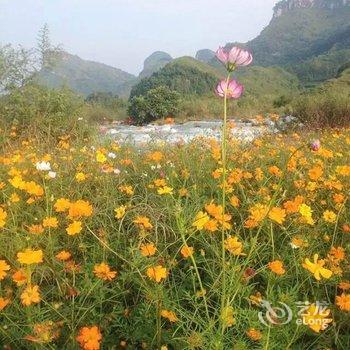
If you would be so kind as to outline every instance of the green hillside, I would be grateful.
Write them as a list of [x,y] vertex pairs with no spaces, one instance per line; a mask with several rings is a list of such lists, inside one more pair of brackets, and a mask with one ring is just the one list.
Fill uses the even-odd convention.
[[182,57],[171,62],[150,77],[142,79],[139,83],[132,88],[130,96],[131,98],[135,96],[143,95],[149,90],[161,86],[165,86],[182,94],[197,95],[207,94],[213,91],[218,80],[221,76],[220,72],[216,69],[202,62],[200,62],[190,57]]
[[269,25],[264,29],[258,37],[247,43],[247,46],[254,52],[256,64],[265,66],[277,64],[282,65],[302,62],[308,59],[322,54],[327,52],[335,46],[342,48],[350,47],[350,5],[342,8],[332,10],[321,8],[300,8],[292,10],[276,18],[273,18]]
[[[150,77],[142,79],[138,84],[134,86],[131,92],[131,98],[135,96],[144,96],[149,91],[161,86],[165,86],[172,90],[177,91],[182,97],[182,102],[181,115],[198,118],[209,117],[217,117],[221,112],[222,107],[220,99],[215,97],[214,90],[217,83],[225,74],[223,68],[218,69],[208,64],[201,62],[190,57],[182,57],[173,61],[157,72]],[[245,87],[245,93],[236,106],[232,105],[231,113],[235,113],[235,115],[244,115],[272,110],[274,106],[275,101],[286,97],[290,98],[294,95],[298,94],[299,88],[299,81],[297,77],[291,73],[279,67],[265,67],[251,66],[237,71],[235,76]]]
[[124,94],[126,84],[132,84],[136,79],[136,77],[119,69],[100,63],[81,59],[80,57],[63,52],[52,68],[48,69],[44,69],[38,74],[37,78],[40,84],[54,88],[57,88],[63,86],[67,86],[73,90],[84,95],[88,95],[94,92],[109,92],[115,94]]
[[167,64],[173,60],[173,59],[168,53],[160,51],[153,52],[150,56],[145,59],[143,69],[139,75],[139,78],[149,77],[150,76],[154,73],[158,71],[162,68]]
[[[301,82],[307,85],[326,80],[335,76],[340,66],[350,60],[350,3],[337,0],[282,0],[275,7],[274,17],[269,24],[258,37],[245,44],[237,44],[248,48],[254,53],[254,64],[267,67],[277,65],[298,76]],[[218,66],[217,60],[213,59],[210,63],[214,66]],[[226,47],[232,47],[238,43],[229,43]]]
[[288,65],[284,68],[289,71],[297,75],[301,82],[305,84],[312,83],[317,83],[332,78],[336,76],[338,72],[340,67],[344,64],[349,61],[350,57],[350,48],[348,49],[341,49],[339,50],[333,49],[326,53],[309,59],[299,64]]

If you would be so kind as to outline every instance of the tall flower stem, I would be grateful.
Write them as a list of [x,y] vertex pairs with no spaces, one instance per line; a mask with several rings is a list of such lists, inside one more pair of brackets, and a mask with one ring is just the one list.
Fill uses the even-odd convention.
[[[226,210],[226,183],[227,161],[227,91],[225,91],[224,98],[224,109],[223,113],[224,115],[222,129],[222,141],[221,150],[222,172],[222,184],[221,182],[222,190],[222,209],[221,236],[221,251],[222,277],[221,314],[226,306],[226,261],[225,242],[225,238],[224,217]],[[225,329],[225,325],[224,320],[221,320],[221,333],[223,336]],[[226,80],[226,84],[228,85],[230,78],[230,73],[229,73]]]

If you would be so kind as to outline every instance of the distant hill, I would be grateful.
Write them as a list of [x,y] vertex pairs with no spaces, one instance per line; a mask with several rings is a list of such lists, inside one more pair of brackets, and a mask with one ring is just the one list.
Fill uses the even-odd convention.
[[197,52],[195,58],[200,61],[202,62],[209,63],[215,56],[215,52],[209,49],[203,49],[198,51]]
[[132,84],[137,79],[133,75],[116,68],[97,62],[85,60],[75,55],[72,55],[66,52],[62,52],[56,61],[53,67],[49,69],[44,69],[38,74],[37,78],[40,83],[49,87],[56,88],[64,85],[69,87],[75,91],[84,95],[88,95],[93,92],[110,92],[114,94],[124,94],[126,84]]
[[[254,55],[254,65],[271,66],[278,65],[297,75],[303,83],[318,82],[328,79],[334,76],[341,65],[350,60],[350,0],[283,0],[275,5],[273,18],[267,27],[254,39],[244,44],[239,45],[250,49]],[[226,47],[231,47],[238,43],[229,43]],[[215,58],[210,64],[217,65]]]
[[[161,86],[165,86],[182,94],[185,98],[189,96],[213,96],[215,87],[219,79],[223,78],[224,71],[190,57],[182,57],[173,61],[157,72],[150,77],[142,79],[139,83],[132,88],[131,97],[145,94],[149,90]],[[259,100],[272,104],[274,100],[282,95],[290,95],[296,93],[299,88],[299,82],[297,77],[279,67],[264,67],[253,66],[237,71],[236,78],[245,85],[245,98]]]
[[162,68],[167,64],[173,60],[173,59],[168,53],[160,51],[156,51],[146,58],[144,62],[144,66],[139,76],[141,78],[147,77],[158,71]]
[[[350,48],[350,1],[344,0],[346,2],[335,0],[284,0],[276,5],[274,16],[270,23],[261,33],[258,37],[247,43],[247,46],[254,52],[255,58],[256,65],[282,65],[302,62],[308,59],[325,53],[335,47],[344,48]],[[325,8],[324,4],[330,5]],[[285,10],[280,10],[284,6]],[[334,6],[330,6],[333,2]]]
[[214,87],[221,75],[219,71],[213,67],[197,60],[191,57],[183,57],[174,60],[158,71],[149,77],[143,79],[131,89],[130,97],[141,95],[147,92],[147,90],[160,86],[166,86],[173,90],[177,91],[183,94],[195,94],[199,95],[208,93],[213,91]]

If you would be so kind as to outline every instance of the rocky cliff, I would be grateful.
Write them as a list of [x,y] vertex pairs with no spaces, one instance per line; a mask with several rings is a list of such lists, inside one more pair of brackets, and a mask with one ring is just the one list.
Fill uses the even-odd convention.
[[275,5],[274,10],[274,18],[280,17],[282,15],[292,10],[300,8],[310,8],[314,7],[319,8],[324,8],[332,10],[338,8],[350,6],[350,0],[283,0]]

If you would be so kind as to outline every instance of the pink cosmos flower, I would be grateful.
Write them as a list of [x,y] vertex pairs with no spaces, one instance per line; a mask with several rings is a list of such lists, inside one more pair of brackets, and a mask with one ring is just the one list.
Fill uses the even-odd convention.
[[239,99],[243,93],[244,89],[244,86],[240,84],[235,80],[231,80],[228,82],[225,80],[221,80],[218,84],[215,91],[217,95],[221,97],[225,97],[225,93],[227,98],[235,99]]
[[225,65],[229,71],[233,71],[237,66],[246,66],[252,63],[253,59],[252,54],[247,50],[237,47],[233,47],[230,49],[228,49],[221,47],[220,46],[216,53],[216,57]]
[[321,144],[320,140],[316,139],[317,140],[313,140],[310,144],[310,146],[311,150],[316,152],[320,149],[321,145]]

